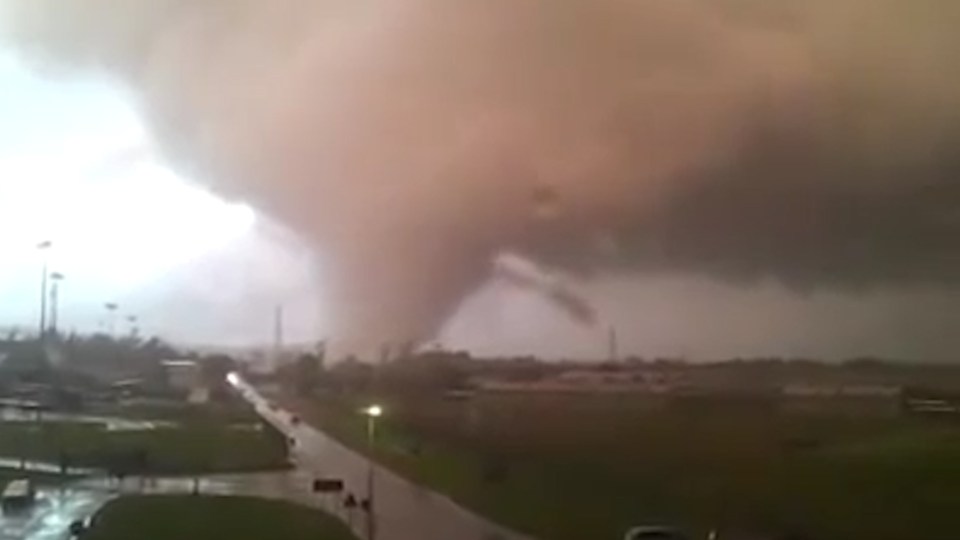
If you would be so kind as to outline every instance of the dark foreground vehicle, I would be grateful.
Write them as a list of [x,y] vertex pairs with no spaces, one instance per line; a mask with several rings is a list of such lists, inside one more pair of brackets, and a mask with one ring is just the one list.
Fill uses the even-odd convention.
[[624,540],[691,540],[688,536],[676,529],[668,527],[652,526],[641,526],[630,529],[625,535]]

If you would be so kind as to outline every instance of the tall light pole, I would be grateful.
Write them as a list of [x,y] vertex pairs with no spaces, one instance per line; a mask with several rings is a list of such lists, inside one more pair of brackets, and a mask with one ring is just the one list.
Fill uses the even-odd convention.
[[129,315],[125,318],[130,325],[130,339],[134,340],[137,338],[138,330],[137,324],[138,318],[136,315]]
[[54,272],[48,277],[52,282],[50,293],[50,320],[49,331],[55,338],[57,334],[58,316],[59,284],[65,277],[62,273]]
[[107,330],[110,337],[114,339],[114,321],[115,313],[119,307],[117,303],[111,302],[103,304],[108,313]]
[[42,263],[41,285],[40,298],[40,310],[39,331],[38,340],[43,341],[46,331],[47,295],[48,269],[48,263],[47,252],[52,246],[52,242],[48,240],[42,242],[37,245],[37,249],[41,251]]
[[367,417],[367,435],[368,457],[367,486],[366,484],[367,496],[367,513],[366,511],[368,540],[375,540],[376,533],[375,524],[375,515],[374,496],[375,492],[373,455],[376,432],[376,421],[383,414],[383,410],[381,406],[374,404],[364,409],[363,412]]

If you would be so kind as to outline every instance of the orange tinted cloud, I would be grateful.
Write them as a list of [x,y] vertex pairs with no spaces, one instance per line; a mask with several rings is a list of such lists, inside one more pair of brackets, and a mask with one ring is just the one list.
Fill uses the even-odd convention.
[[960,139],[960,77],[952,53],[960,43],[943,12],[959,9],[946,1],[847,0],[811,2],[745,0],[557,1],[270,1],[2,0],[8,34],[33,58],[58,59],[58,65],[106,67],[139,92],[144,111],[169,158],[186,173],[230,195],[246,199],[302,233],[328,261],[339,337],[371,343],[424,339],[433,334],[467,294],[488,279],[497,254],[510,250],[557,268],[589,275],[611,270],[696,272],[747,283],[766,275],[802,287],[862,285],[866,283],[952,281],[958,274],[957,222],[949,214],[960,203],[953,150]]

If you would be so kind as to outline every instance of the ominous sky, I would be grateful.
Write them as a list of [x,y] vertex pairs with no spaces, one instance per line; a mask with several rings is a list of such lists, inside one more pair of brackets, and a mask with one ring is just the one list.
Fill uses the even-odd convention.
[[[117,287],[112,246],[104,250],[102,295],[127,296],[167,332],[197,340],[242,340],[267,333],[270,305],[282,300],[302,334],[372,349],[384,342],[436,339],[481,351],[601,356],[608,325],[618,326],[624,352],[695,357],[766,354],[836,357],[869,354],[952,361],[960,347],[960,120],[959,5],[948,0],[466,0],[327,0],[0,0],[0,37],[6,60],[0,106],[11,118],[0,130],[3,199],[16,210],[37,206],[51,177],[92,199],[72,198],[71,225],[103,218],[93,201],[108,199],[129,210],[146,189],[160,189],[118,229],[153,231],[172,249],[132,257],[144,267],[138,280]],[[27,315],[31,291],[0,309],[7,319]],[[28,272],[22,270],[0,292],[25,290]],[[12,224],[9,234],[29,246],[37,237]],[[24,250],[19,264],[36,267],[37,254]],[[24,151],[24,131],[36,144]]]

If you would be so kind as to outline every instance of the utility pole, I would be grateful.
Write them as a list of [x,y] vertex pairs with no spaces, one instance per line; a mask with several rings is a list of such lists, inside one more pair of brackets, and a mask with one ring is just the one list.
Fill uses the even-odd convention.
[[611,325],[609,329],[608,340],[608,360],[611,362],[616,362],[619,360],[618,341],[617,334],[615,326]]

